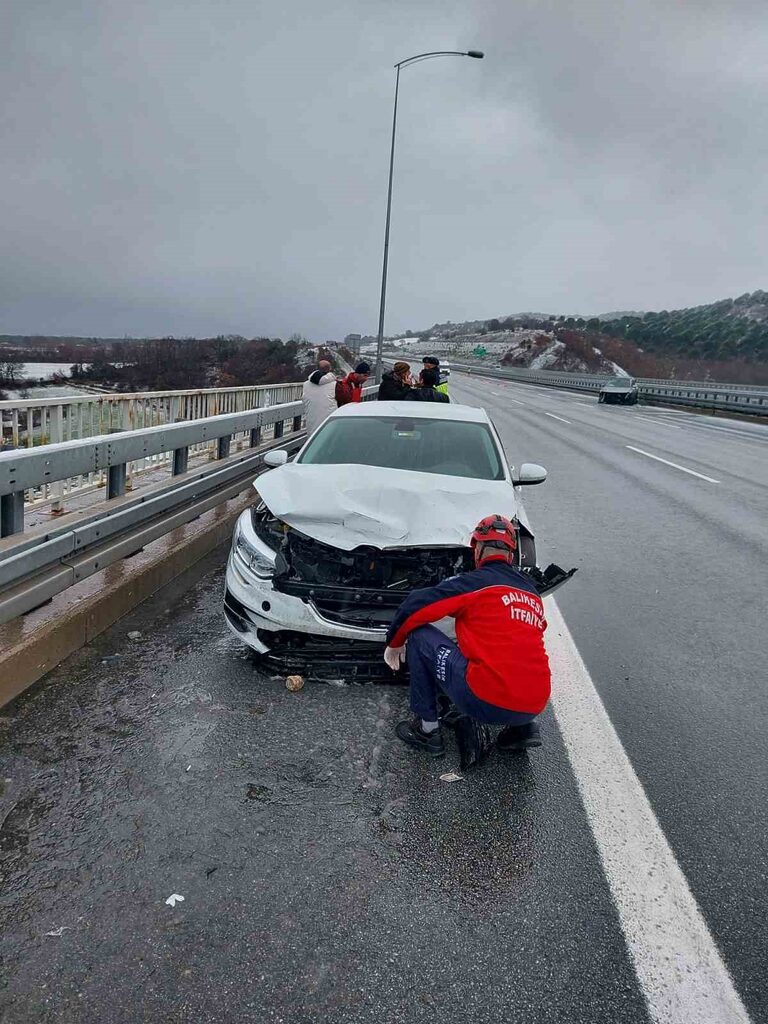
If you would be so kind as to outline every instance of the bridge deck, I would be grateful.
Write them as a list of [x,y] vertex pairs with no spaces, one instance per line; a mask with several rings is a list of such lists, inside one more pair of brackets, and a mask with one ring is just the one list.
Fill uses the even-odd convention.
[[[8,1022],[276,1021],[382,1021],[641,1022],[650,1019],[622,930],[615,876],[606,881],[593,817],[584,810],[578,786],[589,785],[565,752],[563,705],[543,716],[544,749],[506,761],[496,755],[483,770],[452,784],[439,779],[457,760],[425,763],[393,739],[393,725],[406,711],[406,693],[398,688],[308,685],[297,694],[262,676],[227,632],[220,613],[223,552],[217,552],[189,592],[180,581],[135,611],[7,709],[1,842],[7,980],[0,1002]],[[551,480],[525,497],[544,557],[582,566],[558,603],[727,969],[755,1022],[768,1018],[768,994],[764,982],[768,790],[764,758],[765,704],[758,608],[765,607],[765,476],[764,435],[757,426],[706,424],[684,414],[626,409],[455,376],[451,388],[469,402],[488,402],[513,463],[531,459],[549,466]],[[656,977],[662,992],[673,968],[660,958]],[[164,902],[174,892],[185,897],[174,909]]]

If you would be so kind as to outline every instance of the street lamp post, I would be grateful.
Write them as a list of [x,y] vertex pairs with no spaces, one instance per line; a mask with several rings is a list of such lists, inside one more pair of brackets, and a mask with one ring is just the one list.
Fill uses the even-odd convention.
[[444,56],[465,56],[482,60],[484,54],[480,51],[471,50],[469,51],[436,51],[415,55],[395,64],[396,72],[389,171],[384,248],[379,317],[377,340],[376,365],[375,370],[377,383],[381,380],[382,370],[382,356],[388,259],[390,225],[397,112],[400,72],[402,68],[423,60]]

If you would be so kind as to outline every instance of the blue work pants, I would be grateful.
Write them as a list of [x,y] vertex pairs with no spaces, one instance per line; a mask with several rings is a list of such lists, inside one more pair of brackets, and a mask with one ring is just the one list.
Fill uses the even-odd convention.
[[456,643],[435,626],[427,625],[416,629],[408,635],[406,654],[410,677],[410,701],[413,712],[425,721],[438,721],[437,697],[440,692],[445,693],[460,711],[480,723],[502,725],[522,725],[536,718],[534,714],[509,710],[489,703],[477,697],[466,682],[467,661]]

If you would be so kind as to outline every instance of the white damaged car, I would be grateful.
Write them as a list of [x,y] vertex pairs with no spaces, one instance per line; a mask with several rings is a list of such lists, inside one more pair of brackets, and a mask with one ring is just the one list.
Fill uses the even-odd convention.
[[[227,568],[224,607],[229,628],[279,673],[361,678],[381,676],[385,632],[396,608],[411,589],[430,585],[473,566],[468,540],[477,521],[494,512],[518,520],[518,486],[542,483],[547,476],[544,467],[524,463],[514,476],[493,425],[484,409],[459,405],[394,401],[349,404],[331,415],[290,462],[284,449],[268,452],[264,460],[275,468],[256,478],[257,502],[238,518]],[[574,574],[552,565],[543,572],[537,568],[533,535],[520,523],[519,567],[530,574],[540,593],[550,592]]]

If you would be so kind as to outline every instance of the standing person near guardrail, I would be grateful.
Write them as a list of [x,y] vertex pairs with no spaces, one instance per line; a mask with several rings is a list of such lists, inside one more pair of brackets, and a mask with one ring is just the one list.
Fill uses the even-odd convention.
[[[500,515],[490,515],[479,522],[470,538],[476,569],[451,577],[433,587],[416,589],[401,603],[387,632],[386,664],[395,672],[406,658],[410,676],[410,702],[415,718],[398,723],[395,733],[404,743],[436,758],[445,752],[438,706],[439,695],[444,694],[467,718],[477,723],[505,725],[496,740],[499,750],[517,751],[542,745],[536,719],[549,700],[551,686],[550,669],[543,638],[546,625],[542,600],[532,582],[513,565],[518,539],[514,523]],[[431,623],[449,616],[455,618],[457,644]]]
[[436,388],[437,391],[448,396],[448,378],[441,371],[439,358],[433,356],[425,356],[422,361],[423,369],[433,370],[437,372],[439,382]]
[[321,359],[318,363],[318,369],[312,372],[303,385],[302,397],[307,434],[311,435],[337,407],[335,392],[337,380],[332,371],[331,362]]
[[361,361],[354,370],[336,384],[335,391],[335,399],[338,407],[354,402],[356,403],[362,401],[362,389],[370,374],[370,364]]
[[405,395],[405,399],[409,401],[448,403],[450,402],[448,395],[440,391],[439,386],[439,374],[436,370],[430,368],[420,371],[418,386],[412,389]]
[[410,365],[404,361],[399,361],[394,364],[393,369],[383,373],[377,396],[378,400],[405,400],[412,389],[410,378]]

